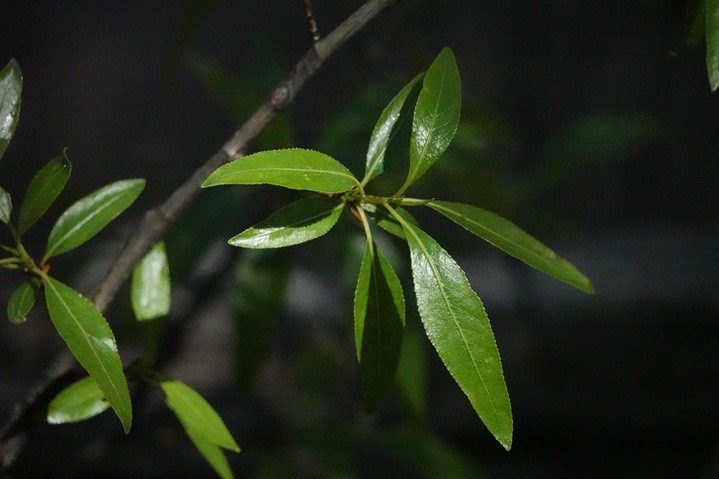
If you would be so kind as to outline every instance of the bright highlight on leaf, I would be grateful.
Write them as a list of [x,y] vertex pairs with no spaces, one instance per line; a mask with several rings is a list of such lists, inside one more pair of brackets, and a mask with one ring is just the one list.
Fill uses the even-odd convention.
[[49,162],[35,174],[26,191],[21,204],[18,225],[18,234],[21,236],[38,220],[42,217],[64,188],[71,172],[71,164],[65,155],[53,159]]
[[220,167],[208,177],[202,186],[206,187],[219,185],[234,184],[240,185],[267,184],[300,190],[305,190],[328,194],[348,191],[359,183],[348,169],[332,157],[316,151],[297,148],[264,151],[243,157]]
[[169,380],[159,383],[165,394],[168,407],[172,410],[199,451],[218,474],[224,478],[231,478],[232,474],[222,449],[238,452],[241,450],[220,417],[205,399],[194,390],[180,381]]
[[711,90],[716,91],[719,87],[719,0],[706,0],[706,42],[707,48],[706,59],[707,69]]
[[381,114],[377,122],[370,138],[367,154],[365,176],[362,182],[363,185],[383,172],[384,168],[384,158],[387,147],[394,134],[396,125],[398,124],[402,110],[408,97],[419,83],[424,74],[420,74],[413,79],[404,87],[400,91],[390,102]]
[[21,101],[22,83],[22,74],[16,61],[13,58],[0,72],[0,159],[2,158],[11,140],[16,128],[19,118]]
[[230,239],[228,243],[234,246],[248,248],[279,248],[298,244],[315,239],[327,233],[337,222],[345,205],[339,201],[319,197],[299,200],[278,211],[263,221]]
[[369,412],[373,412],[387,393],[393,381],[399,360],[405,320],[405,308],[403,292],[399,279],[389,263],[375,246],[371,248],[368,243],[360,269],[354,301],[354,325],[357,354],[361,368],[365,409]]
[[1,187],[0,188],[0,222],[7,224],[9,224],[12,210],[12,200],[10,194]]
[[45,286],[45,296],[50,317],[58,332],[78,361],[96,382],[108,400],[121,422],[125,433],[129,432],[132,420],[132,410],[127,383],[113,333],[105,319],[92,303],[70,287],[51,277],[45,275],[43,279]]
[[61,424],[79,422],[93,417],[100,414],[111,406],[95,380],[91,377],[85,377],[62,390],[48,405],[47,422],[51,424]]
[[481,300],[471,288],[463,271],[446,251],[430,237],[416,226],[403,222],[410,251],[413,277],[418,309],[428,337],[450,373],[467,396],[478,415],[497,440],[509,451],[512,443],[512,414],[499,354],[491,327]]
[[484,209],[464,204],[433,200],[427,205],[491,244],[532,267],[587,293],[594,291],[589,280],[567,261],[559,257],[551,250],[509,221]]
[[28,314],[34,305],[36,299],[37,289],[29,282],[25,282],[15,289],[8,300],[7,311],[8,318],[12,323],[17,324],[24,322]]
[[169,314],[171,299],[171,289],[169,265],[165,249],[164,242],[158,242],[134,268],[133,273],[131,291],[131,302],[136,319],[140,321],[150,320]]
[[134,202],[144,188],[145,180],[141,179],[129,179],[115,182],[108,185],[81,199],[68,208],[58,219],[49,236],[48,242],[42,263],[53,257],[76,248],[93,237],[103,229],[114,219]]

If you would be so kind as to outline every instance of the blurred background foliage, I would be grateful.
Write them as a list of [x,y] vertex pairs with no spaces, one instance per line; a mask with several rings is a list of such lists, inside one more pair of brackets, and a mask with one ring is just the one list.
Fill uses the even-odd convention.
[[[248,251],[231,249],[224,241],[297,195],[268,187],[208,189],[168,234],[167,245],[174,285],[173,311],[163,326],[134,325],[125,294],[107,315],[124,341],[121,350],[129,360],[160,338],[156,354],[162,370],[199,390],[220,412],[244,450],[230,458],[238,477],[517,477],[715,477],[719,468],[719,415],[716,409],[719,335],[717,291],[719,196],[719,98],[707,88],[703,46],[682,51],[685,1],[531,2],[402,0],[332,58],[292,104],[252,146],[253,150],[297,146],[325,151],[359,174],[373,123],[390,98],[446,45],[455,51],[463,81],[462,123],[449,153],[409,193],[476,204],[510,218],[577,265],[593,282],[597,293],[589,297],[535,273],[430,214],[419,219],[460,262],[486,306],[498,339],[515,416],[515,447],[509,454],[495,444],[419,332],[416,313],[411,311],[396,388],[375,416],[362,413],[358,370],[352,341],[351,303],[362,246],[359,228],[349,217],[330,236],[284,251]],[[21,118],[14,140],[0,165],[0,184],[18,198],[35,170],[66,147],[75,172],[55,212],[100,185],[125,177],[147,177],[148,184],[134,215],[164,198],[229,136],[311,45],[299,1],[190,0],[182,2],[136,2],[121,7],[102,2],[4,2],[0,33],[0,62],[16,57],[26,77]],[[155,394],[138,393],[134,431],[124,438],[108,416],[77,425],[42,427],[34,433],[10,477],[192,477],[211,473]],[[5,417],[60,347],[43,312],[35,312],[23,327],[0,323],[0,417]],[[132,212],[82,254],[58,259],[52,270],[88,293],[124,240],[133,221]],[[321,34],[327,32],[362,2],[313,1]],[[383,183],[401,183],[406,161],[406,141],[394,145]],[[411,294],[405,254],[389,237],[378,238]],[[5,297],[16,283],[2,277],[1,289]]]

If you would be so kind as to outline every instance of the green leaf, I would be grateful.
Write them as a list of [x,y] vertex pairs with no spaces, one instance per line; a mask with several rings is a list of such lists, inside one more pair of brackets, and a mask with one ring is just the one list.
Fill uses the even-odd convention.
[[706,0],[706,42],[707,46],[706,61],[710,86],[712,91],[719,89],[719,0]]
[[299,200],[281,209],[263,221],[251,227],[230,239],[228,243],[234,246],[248,248],[279,248],[298,244],[315,239],[327,233],[337,222],[344,207],[342,202],[326,198],[314,197]]
[[105,186],[78,201],[68,208],[59,218],[50,233],[42,264],[50,258],[73,249],[88,241],[134,202],[144,188],[145,180],[141,179],[129,179],[115,182]]
[[166,396],[166,403],[178,418],[185,429],[191,429],[196,433],[205,437],[214,445],[236,452],[241,450],[218,414],[206,400],[192,388],[177,380],[161,381],[160,385]]
[[122,423],[125,433],[129,432],[132,420],[132,410],[128,388],[113,332],[105,319],[92,303],[70,287],[51,277],[45,275],[44,279],[46,300],[50,317],[60,335],[77,360],[97,383]]
[[400,356],[405,319],[405,308],[403,292],[400,281],[388,261],[383,257],[378,249],[368,245],[365,251],[359,274],[354,301],[354,318],[355,340],[358,358],[361,367],[365,409],[369,412],[373,412],[387,393],[393,381]]
[[3,156],[11,140],[16,128],[19,118],[21,101],[22,83],[22,73],[16,61],[13,58],[0,72],[0,159]]
[[11,322],[15,324],[19,324],[25,321],[28,314],[34,305],[36,299],[37,289],[31,282],[25,282],[16,288],[9,297],[7,308],[7,313]]
[[169,266],[164,243],[160,240],[134,268],[133,273],[131,291],[131,301],[134,313],[138,321],[150,320],[167,315],[170,309],[171,295],[171,288]]
[[208,437],[192,427],[185,427],[185,431],[197,449],[220,477],[223,479],[230,479],[234,477],[226,457],[221,447],[217,445]]
[[21,236],[42,217],[63,189],[71,172],[71,165],[64,153],[63,156],[54,158],[38,171],[31,181],[26,191],[21,204],[18,225],[18,233]]
[[78,422],[91,418],[107,410],[110,406],[105,395],[95,380],[91,377],[85,377],[62,390],[48,405],[47,422],[51,424],[60,424]]
[[686,12],[683,44],[684,48],[694,48],[705,35],[706,29],[706,0],[688,0],[686,8]]
[[491,244],[532,267],[587,293],[593,292],[592,285],[588,279],[567,261],[556,255],[553,251],[509,221],[491,212],[471,205],[442,201],[432,200],[427,205]]
[[408,175],[404,185],[399,192],[402,192],[418,179],[435,163],[448,147],[456,132],[459,121],[461,102],[461,82],[454,55],[450,49],[445,48],[439,54],[425,74],[422,89],[419,94],[414,113],[410,144],[410,166]]
[[247,185],[260,184],[269,184],[299,190],[307,190],[322,193],[336,193],[348,191],[359,183],[348,169],[332,157],[316,151],[296,148],[289,149],[271,150],[256,153],[236,160],[222,166],[212,173],[202,185],[204,187],[229,184]]
[[6,224],[9,224],[12,210],[12,200],[10,194],[0,186],[0,221]]
[[424,74],[419,74],[406,85],[401,90],[390,102],[382,112],[377,122],[371,135],[367,152],[365,177],[362,184],[365,184],[374,177],[382,173],[384,168],[384,158],[387,147],[395,131],[395,126],[400,119],[403,107],[408,97],[418,84]]
[[428,337],[448,370],[469,399],[476,412],[493,435],[508,451],[512,446],[512,417],[508,393],[505,383],[499,354],[491,327],[481,300],[472,289],[463,271],[450,255],[435,241],[420,229],[407,223],[403,223],[410,251],[415,291],[419,313]]
[[428,381],[428,369],[426,355],[423,346],[423,339],[415,328],[407,328],[404,333],[401,352],[396,374],[396,383],[404,398],[407,406],[414,415],[422,417],[426,415],[427,409]]

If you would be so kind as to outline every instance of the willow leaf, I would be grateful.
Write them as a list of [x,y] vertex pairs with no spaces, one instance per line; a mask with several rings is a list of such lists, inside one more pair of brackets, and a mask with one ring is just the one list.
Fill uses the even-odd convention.
[[450,49],[445,48],[440,53],[426,72],[416,105],[413,120],[410,142],[410,166],[408,175],[404,185],[400,191],[403,191],[418,179],[435,163],[448,147],[456,132],[459,121],[461,102],[461,82],[454,55]]
[[706,59],[707,69],[711,90],[716,92],[719,87],[719,0],[706,0],[706,46],[707,44]]
[[376,247],[370,248],[369,244],[365,251],[359,274],[354,302],[354,321],[356,349],[361,368],[365,409],[369,412],[374,411],[389,389],[392,384],[399,360],[405,320],[405,309],[404,298],[400,281],[389,263]]
[[50,317],[60,335],[77,360],[97,383],[122,423],[125,433],[129,432],[132,420],[132,410],[128,388],[113,332],[105,319],[92,303],[70,287],[51,277],[44,276],[45,296]]
[[384,168],[384,158],[387,147],[395,131],[395,126],[400,119],[403,108],[408,97],[418,84],[424,74],[420,74],[414,78],[400,90],[400,91],[389,103],[382,112],[375,126],[370,139],[367,154],[365,176],[362,183],[366,183],[374,177],[382,173]]
[[31,282],[24,282],[13,291],[9,298],[7,308],[7,313],[9,318],[12,323],[17,324],[24,322],[28,314],[34,305],[37,293],[37,289]]
[[12,200],[10,194],[0,186],[0,222],[7,224],[9,224],[11,218],[12,208]]
[[584,292],[592,292],[593,288],[589,280],[572,265],[567,261],[557,255],[553,251],[509,221],[491,212],[471,205],[442,201],[432,200],[427,205],[479,237],[530,266],[572,286]]
[[51,424],[62,424],[82,421],[95,416],[107,410],[110,406],[105,395],[95,380],[91,377],[85,377],[62,390],[48,405],[47,422]]
[[428,337],[447,368],[469,400],[480,418],[495,437],[506,449],[510,449],[512,441],[512,418],[509,398],[503,374],[500,357],[492,330],[481,300],[472,289],[463,271],[450,255],[435,241],[416,226],[403,222],[410,252],[415,291],[419,313]]
[[61,157],[57,157],[51,160],[37,172],[31,181],[23,197],[20,209],[18,227],[18,231],[19,235],[23,235],[35,222],[41,218],[52,204],[63,189],[71,173],[71,164],[65,155]]
[[131,290],[131,302],[134,313],[138,321],[150,320],[167,315],[170,309],[171,297],[170,271],[164,243],[162,241],[157,243],[135,267],[133,271]]
[[115,182],[108,185],[79,200],[68,208],[59,218],[51,231],[43,259],[43,263],[48,259],[75,248],[92,238],[135,201],[144,187],[145,183],[144,179],[129,179]]
[[3,156],[11,140],[16,128],[19,118],[21,101],[22,83],[22,73],[17,63],[13,58],[0,72],[0,159]]
[[246,185],[267,184],[299,190],[305,190],[323,193],[337,193],[347,191],[359,183],[349,170],[332,157],[316,151],[297,148],[286,149],[262,151],[236,160],[222,166],[213,172],[201,186],[205,187],[230,184]]
[[337,222],[344,206],[340,201],[317,197],[299,200],[281,209],[263,221],[251,227],[230,239],[228,243],[234,246],[249,248],[279,248],[298,244],[315,239],[327,233]]

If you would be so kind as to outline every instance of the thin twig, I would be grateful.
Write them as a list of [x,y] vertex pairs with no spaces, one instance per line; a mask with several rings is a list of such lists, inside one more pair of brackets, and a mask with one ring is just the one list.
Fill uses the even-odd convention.
[[317,22],[314,15],[311,0],[302,0],[305,15],[308,25],[310,34],[312,39],[315,44],[320,40],[320,34],[318,28]]
[[[291,103],[306,81],[315,74],[327,58],[340,48],[346,41],[365,27],[370,21],[397,0],[369,0],[326,37],[318,41],[296,64],[289,77],[275,88],[270,96],[230,138],[225,144],[200,167],[160,205],[147,211],[137,225],[133,234],[116,258],[90,298],[100,311],[104,311],[114,298],[122,285],[127,279],[133,268],[165,233],[169,227],[179,216],[199,195],[202,182],[217,168],[226,162],[241,157],[248,143],[264,130],[277,113]],[[41,380],[34,385],[23,400],[18,404],[0,431],[0,471],[11,466],[24,444],[28,431],[35,422],[31,420],[35,412],[44,407],[48,399],[48,394],[75,365],[66,351],[53,361]]]

